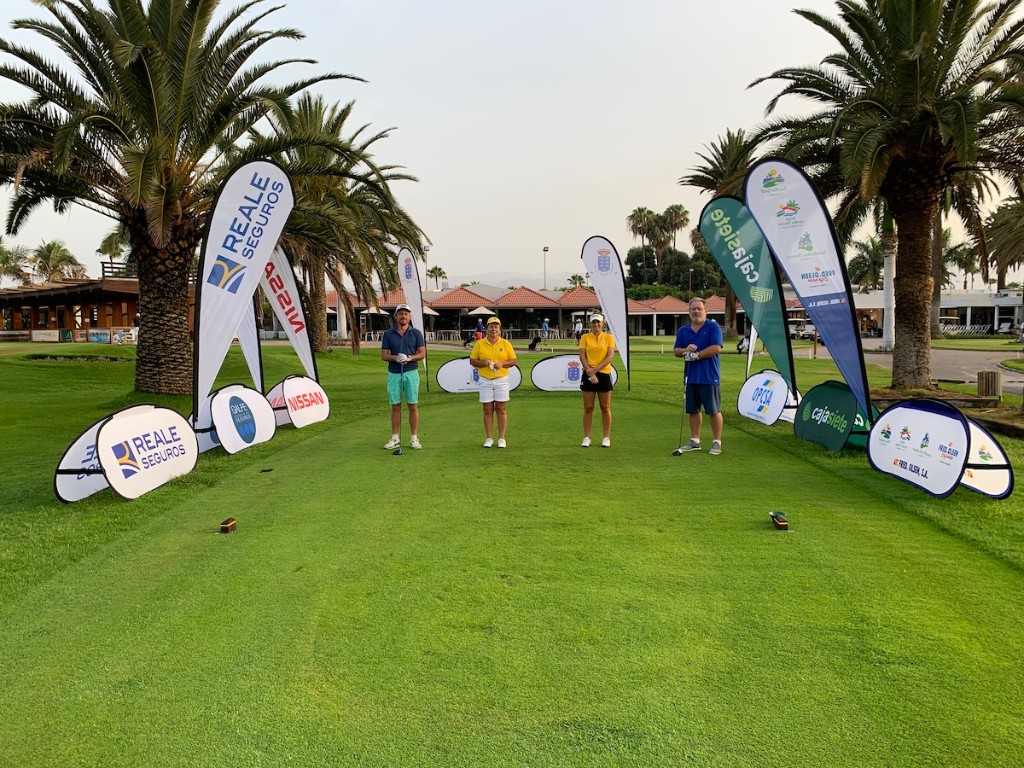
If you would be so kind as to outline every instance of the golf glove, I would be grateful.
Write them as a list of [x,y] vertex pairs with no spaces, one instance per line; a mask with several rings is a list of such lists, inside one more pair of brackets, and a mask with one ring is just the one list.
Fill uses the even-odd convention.
[[396,361],[401,364],[408,362],[409,358],[406,354],[401,353],[396,356]]
[[699,359],[699,351],[689,351],[684,353],[683,357],[684,361],[689,362],[695,361]]

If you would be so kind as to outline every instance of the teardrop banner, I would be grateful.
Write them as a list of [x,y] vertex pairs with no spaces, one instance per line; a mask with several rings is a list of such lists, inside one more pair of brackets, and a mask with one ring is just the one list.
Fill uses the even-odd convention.
[[604,326],[615,338],[617,345],[616,349],[625,368],[627,376],[627,388],[630,388],[630,363],[629,338],[627,320],[627,301],[624,274],[620,258],[613,244],[606,238],[599,236],[592,236],[585,241],[581,255],[590,283],[598,298],[604,318]]
[[791,395],[788,382],[779,372],[772,370],[764,370],[749,377],[741,388],[737,401],[737,408],[740,415],[770,426],[780,419]]
[[881,413],[871,429],[867,446],[869,463],[875,470],[892,476],[941,499],[950,496],[960,483],[966,467],[971,441],[968,420],[958,409],[941,401],[923,398],[898,402]]
[[279,382],[266,397],[275,414],[277,427],[290,424],[298,429],[327,419],[330,413],[330,405],[326,393],[318,383],[305,376],[291,375]]
[[[539,390],[551,392],[579,392],[583,373],[583,367],[578,355],[567,354],[547,357],[538,361],[530,371],[531,383]],[[613,365],[611,375],[613,387],[618,379],[618,372]]]
[[[763,235],[747,207],[738,199],[730,197],[718,197],[709,202],[701,212],[699,228],[701,235],[747,314],[748,318],[790,391],[796,393],[797,389],[791,344],[788,332],[785,301],[775,262]],[[755,340],[752,336],[748,352],[752,354]]]
[[865,414],[871,414],[869,389],[846,266],[828,210],[808,177],[793,164],[778,158],[769,158],[751,167],[745,179],[745,197],[746,205],[808,315],[814,323],[835,363]]
[[[424,324],[424,313],[422,295],[422,289],[417,264],[410,249],[404,246],[397,254],[397,270],[400,286],[402,288],[406,303],[410,306],[411,314],[411,324],[426,336],[426,330]],[[429,392],[429,370],[427,357],[423,359],[424,375],[424,381]]]
[[236,383],[218,390],[212,396],[210,409],[217,436],[221,445],[230,455],[258,444],[269,441],[276,434],[276,424],[275,413],[269,402],[261,393]]
[[851,390],[844,382],[827,381],[814,387],[804,395],[799,405],[794,424],[794,432],[798,438],[811,442],[818,443],[830,451],[838,451],[846,444],[854,424],[857,410],[857,402]]
[[54,488],[56,496],[63,502],[70,503],[84,499],[110,486],[102,472],[96,448],[96,436],[100,425],[106,421],[106,417],[91,426],[75,439],[60,460],[54,476]]
[[1014,474],[1004,450],[995,438],[981,426],[968,418],[970,441],[966,466],[960,484],[973,491],[999,499],[1006,498],[1012,493],[1014,486]]
[[[445,392],[459,394],[479,394],[479,370],[471,365],[469,357],[451,359],[439,367],[435,375],[438,386]],[[509,368],[510,390],[516,390],[522,382],[522,374],[518,366]]]
[[199,453],[196,435],[183,416],[170,409],[150,404],[139,404],[114,413],[99,425],[96,440],[96,450],[104,476],[114,492],[125,499],[134,499],[165,484],[174,478],[191,472],[196,465]]

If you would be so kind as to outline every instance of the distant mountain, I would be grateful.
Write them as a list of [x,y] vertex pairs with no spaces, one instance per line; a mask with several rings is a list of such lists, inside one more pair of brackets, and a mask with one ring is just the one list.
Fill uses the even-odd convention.
[[[509,272],[493,272],[474,274],[466,274],[460,273],[450,274],[446,281],[451,288],[466,283],[476,282],[504,287],[512,285],[517,286],[525,286],[538,291],[544,287],[544,276],[533,273],[507,271]],[[568,280],[572,273],[568,272],[549,272],[547,276],[547,288],[551,291],[568,286]],[[429,285],[433,289],[433,279]]]

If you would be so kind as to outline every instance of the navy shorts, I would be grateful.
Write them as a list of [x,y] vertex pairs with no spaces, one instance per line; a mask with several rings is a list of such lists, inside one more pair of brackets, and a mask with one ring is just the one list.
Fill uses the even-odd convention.
[[702,406],[706,414],[713,415],[721,412],[720,385],[702,384],[687,384],[685,396],[685,411],[690,414],[699,413]]

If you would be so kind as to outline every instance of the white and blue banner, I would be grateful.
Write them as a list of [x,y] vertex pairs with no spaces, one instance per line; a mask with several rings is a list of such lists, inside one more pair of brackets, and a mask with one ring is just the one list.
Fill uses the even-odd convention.
[[242,165],[228,176],[217,195],[209,218],[200,258],[196,303],[193,397],[193,414],[197,413],[211,391],[230,344],[244,317],[251,317],[253,296],[293,206],[294,200],[291,182],[284,170],[275,163],[261,160]]
[[[411,325],[421,331],[426,339],[426,330],[424,324],[424,316],[421,284],[417,264],[410,249],[403,247],[397,255],[397,269],[400,285],[403,291],[406,303],[411,307]],[[429,392],[429,369],[426,356],[423,361],[424,381]]]
[[[579,392],[583,374],[583,366],[578,355],[565,354],[545,358],[537,362],[530,372],[531,383],[539,390],[550,392]],[[618,379],[617,370],[612,366],[611,378],[613,387]]]
[[749,377],[741,388],[737,401],[737,411],[743,416],[767,425],[772,425],[781,418],[789,403],[789,416],[788,421],[792,422],[797,403],[790,404],[791,397],[788,383],[781,373],[773,370],[764,370]]
[[999,443],[988,431],[972,420],[968,419],[970,438],[970,446],[964,473],[961,479],[961,485],[973,491],[998,499],[1006,498],[1012,493],[1014,486],[1014,476],[1012,468],[1004,451]]
[[116,412],[103,421],[99,426],[96,438],[96,451],[104,477],[114,492],[125,499],[134,499],[168,482],[174,478],[191,472],[196,465],[199,453],[196,435],[185,419],[174,410],[150,404],[140,404]]
[[830,217],[824,203],[806,175],[792,163],[776,158],[769,158],[754,165],[748,172],[745,182],[746,205],[820,335],[863,412],[869,416],[872,412],[862,349],[846,267]]
[[227,453],[233,454],[272,439],[276,431],[275,413],[269,402],[261,393],[238,384],[233,384],[216,391],[210,399],[210,408],[214,429],[214,440],[221,445]]
[[615,337],[617,351],[627,372],[627,387],[629,382],[629,338],[627,320],[627,299],[625,291],[624,271],[617,251],[608,239],[598,236],[593,236],[584,242],[581,256],[589,281],[598,298],[604,318],[605,329]]
[[96,448],[96,437],[99,428],[106,418],[92,425],[76,438],[62,457],[55,472],[54,483],[55,494],[62,502],[71,503],[83,499],[109,487],[102,470]]
[[[439,367],[435,375],[438,386],[445,392],[459,394],[479,394],[480,378],[479,369],[472,366],[469,357],[463,357],[450,360]],[[518,388],[522,382],[522,373],[517,365],[509,369],[509,377],[510,391]]]

